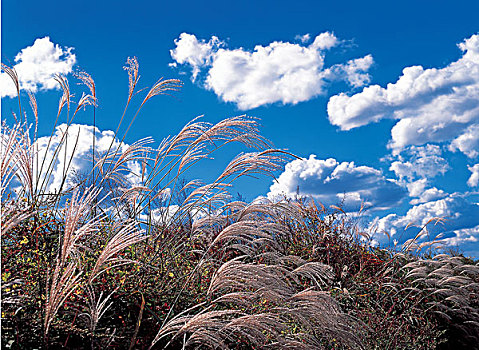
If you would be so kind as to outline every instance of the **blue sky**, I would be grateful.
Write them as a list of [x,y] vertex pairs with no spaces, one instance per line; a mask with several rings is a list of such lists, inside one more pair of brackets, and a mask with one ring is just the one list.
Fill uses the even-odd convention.
[[[117,125],[127,94],[127,77],[122,68],[128,56],[138,56],[142,86],[151,86],[159,77],[178,78],[185,82],[182,91],[173,98],[162,96],[149,103],[127,137],[127,143],[149,135],[159,141],[199,115],[211,122],[242,114],[261,118],[262,133],[279,148],[286,149],[305,159],[292,162],[277,174],[278,184],[266,178],[242,180],[235,189],[251,200],[259,196],[295,195],[298,185],[301,193],[330,205],[342,200],[346,210],[354,212],[362,201],[370,207],[366,217],[367,225],[390,232],[399,244],[416,233],[418,229],[403,230],[409,222],[424,223],[431,217],[441,216],[447,219],[445,224],[433,229],[434,233],[442,231],[447,241],[469,255],[479,256],[479,75],[479,27],[477,19],[478,1],[404,1],[395,3],[380,1],[327,1],[159,2],[85,1],[81,3],[4,0],[2,4],[1,62],[24,65],[25,87],[36,89],[40,115],[39,135],[50,134],[59,94],[47,74],[86,70],[95,79],[99,101],[97,124],[103,138]],[[213,172],[219,171],[238,150],[233,148],[221,153],[216,161],[198,169],[194,176],[208,180]],[[4,77],[0,77],[2,92],[2,118],[6,118],[14,108]],[[91,126],[91,114],[85,112],[75,122]],[[42,68],[43,75],[31,74],[32,62]],[[385,235],[376,235],[382,245],[389,241]]]

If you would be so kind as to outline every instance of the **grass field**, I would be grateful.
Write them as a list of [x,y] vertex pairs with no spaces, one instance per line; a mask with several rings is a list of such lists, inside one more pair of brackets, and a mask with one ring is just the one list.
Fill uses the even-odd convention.
[[[399,249],[375,248],[368,244],[370,232],[363,232],[356,221],[337,208],[327,208],[303,198],[247,203],[232,200],[228,190],[237,178],[249,175],[270,175],[295,156],[273,147],[259,132],[257,120],[243,116],[226,119],[216,124],[194,119],[177,134],[152,147],[150,138],[127,145],[123,143],[132,123],[140,116],[143,105],[156,96],[173,93],[182,87],[179,80],[160,80],[150,89],[137,94],[138,62],[132,57],[125,67],[129,77],[129,87],[123,115],[111,143],[105,152],[92,154],[91,172],[73,175],[70,169],[80,135],[74,121],[77,114],[90,113],[94,116],[97,100],[95,83],[87,73],[76,74],[85,91],[75,102],[66,77],[56,77],[63,93],[60,99],[57,121],[64,120],[61,141],[39,145],[36,125],[39,119],[35,97],[31,94],[19,97],[15,124],[2,124],[1,149],[2,348],[21,349],[56,348],[178,349],[189,348],[235,349],[479,349],[479,263],[453,252],[438,254],[433,246],[422,246],[411,240]],[[212,183],[205,184],[197,180],[187,181],[202,159],[214,157],[214,153],[230,143],[241,144],[247,151],[234,158]],[[14,70],[2,64],[2,69],[12,77],[20,94],[18,79]],[[130,101],[140,99],[138,110],[130,112]],[[54,170],[59,163],[63,167],[59,180]]]

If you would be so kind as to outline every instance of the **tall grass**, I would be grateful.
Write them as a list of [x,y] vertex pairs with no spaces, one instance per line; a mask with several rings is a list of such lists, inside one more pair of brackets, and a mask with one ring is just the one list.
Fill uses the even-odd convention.
[[[111,142],[103,153],[93,153],[91,170],[81,176],[73,176],[71,169],[81,131],[73,122],[78,113],[97,106],[96,86],[87,73],[76,74],[88,91],[75,101],[67,78],[57,77],[62,93],[51,135],[47,142],[39,145],[37,131],[40,118],[34,94],[26,94],[35,121],[28,123],[16,71],[2,64],[2,69],[11,77],[19,92],[17,113],[12,126],[2,124],[0,172],[1,176],[2,278],[2,346],[10,348],[111,348],[314,349],[430,349],[477,345],[479,341],[479,263],[461,256],[413,254],[419,234],[400,252],[369,247],[360,237],[365,236],[339,208],[319,208],[312,202],[285,200],[273,203],[265,200],[248,203],[231,200],[228,190],[237,178],[250,175],[271,175],[293,156],[272,146],[259,132],[257,120],[243,116],[228,118],[213,125],[196,118],[174,135],[162,140],[156,148],[149,137],[126,145],[127,134],[145,104],[155,96],[173,93],[181,88],[181,81],[161,78],[149,89],[138,90],[139,66],[136,58],[129,58],[125,68],[129,80],[125,108]],[[251,150],[236,156],[210,184],[197,180],[185,181],[203,161],[233,142]],[[131,100],[140,98],[139,108],[130,112]],[[58,164],[62,166],[60,179],[54,179]],[[118,133],[130,114],[130,119],[123,134]],[[53,143],[53,136],[59,132],[61,141]],[[59,120],[66,120],[59,129]]]

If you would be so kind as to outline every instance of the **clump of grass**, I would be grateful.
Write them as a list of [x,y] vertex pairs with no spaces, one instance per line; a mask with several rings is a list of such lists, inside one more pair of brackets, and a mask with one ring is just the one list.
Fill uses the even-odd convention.
[[[57,118],[49,141],[41,148],[37,141],[38,108],[33,94],[27,94],[35,119],[33,131],[26,120],[19,89],[19,120],[11,126],[3,125],[0,151],[2,248],[2,346],[13,348],[125,348],[324,349],[426,349],[471,348],[479,342],[479,263],[460,256],[413,253],[416,241],[410,241],[404,251],[373,248],[361,239],[365,234],[357,230],[340,208],[327,209],[301,200],[243,202],[230,200],[228,189],[238,177],[260,174],[270,175],[293,156],[275,148],[259,133],[257,120],[243,116],[228,118],[214,125],[195,118],[174,136],[167,138],[154,148],[150,137],[126,146],[126,134],[119,135],[120,128],[138,91],[139,73],[138,60],[130,58],[125,68],[129,81],[125,109],[107,151],[92,155],[92,171],[79,177],[73,177],[70,170],[80,131],[72,122],[85,106],[95,111],[97,101],[95,83],[87,73],[79,73],[78,77],[88,90],[74,103],[67,78],[57,77],[62,90]],[[234,158],[211,184],[184,180],[199,163],[230,143],[238,143],[252,150]],[[145,92],[127,127],[127,132],[145,104],[155,96],[174,92],[181,87],[181,81],[161,79]],[[55,166],[60,160],[63,167],[58,189],[50,190]],[[59,144],[51,141],[60,120],[65,117]],[[2,68],[19,87],[15,71],[2,64]],[[129,169],[136,163],[141,171],[135,174]]]

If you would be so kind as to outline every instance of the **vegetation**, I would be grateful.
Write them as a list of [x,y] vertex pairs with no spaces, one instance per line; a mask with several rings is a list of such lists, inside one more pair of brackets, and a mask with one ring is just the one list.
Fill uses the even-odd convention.
[[[474,349],[479,343],[479,263],[459,255],[423,253],[415,243],[424,229],[400,251],[376,248],[368,244],[368,234],[359,230],[358,225],[338,208],[323,208],[305,200],[257,201],[249,204],[230,200],[227,189],[238,177],[259,174],[271,174],[293,156],[272,146],[259,134],[256,120],[243,116],[226,119],[214,125],[198,120],[190,122],[176,135],[163,140],[157,148],[150,147],[151,139],[141,140],[129,146],[115,140],[137,90],[139,62],[134,57],[127,62],[129,89],[125,110],[108,151],[92,157],[93,166],[90,173],[74,177],[69,170],[78,136],[72,123],[76,114],[85,107],[96,109],[95,83],[86,72],[76,75],[89,91],[74,104],[68,82],[64,77],[56,77],[63,90],[57,120],[67,117],[61,142],[44,145],[54,156],[49,158],[36,142],[37,106],[34,94],[27,94],[36,122],[31,130],[19,95],[19,116],[13,126],[2,125],[0,171],[1,175],[2,347],[11,349],[58,348],[180,349],[184,348],[245,349]],[[237,155],[212,184],[184,180],[198,162],[230,143],[238,143],[254,151]],[[154,96],[178,90],[182,84],[176,80],[160,80],[149,90],[131,119],[122,140],[145,103]],[[55,191],[51,190],[54,167],[61,160],[63,177]],[[11,76],[20,95],[18,79],[14,70],[2,64],[2,69]],[[132,175],[132,164],[139,164],[140,173]]]

